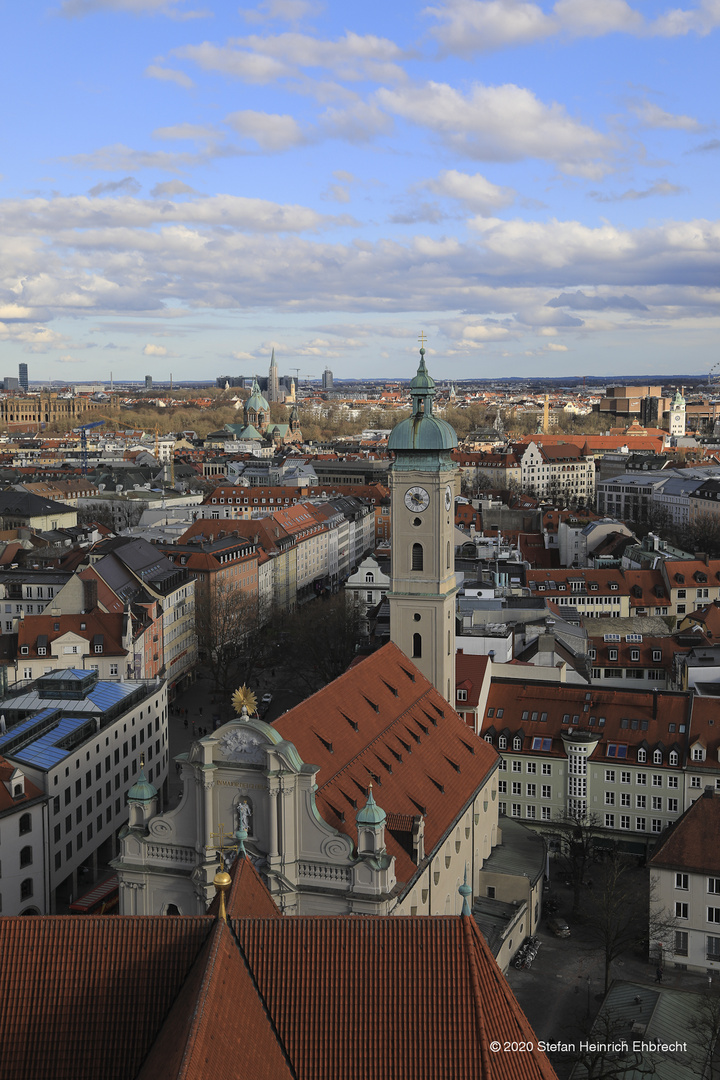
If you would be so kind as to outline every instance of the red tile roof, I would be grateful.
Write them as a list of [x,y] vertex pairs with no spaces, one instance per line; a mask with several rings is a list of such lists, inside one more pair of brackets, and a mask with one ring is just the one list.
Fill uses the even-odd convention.
[[[0,1041],[2,1080],[205,1080],[216,1073],[243,1080],[397,1080],[557,1080],[512,992],[471,917],[301,918],[243,918],[220,924],[211,917],[50,917],[0,919],[0,991],[5,1006]],[[494,1040],[531,1043],[536,1049],[522,1054],[492,1053],[489,1043]]]
[[137,1080],[202,1080],[212,1076],[228,1076],[242,1080],[291,1080],[295,1076],[243,956],[228,925],[217,921],[138,1075]]
[[3,1020],[0,1031],[0,1071],[4,1080],[126,1080],[135,1076],[213,924],[206,917],[145,919],[114,916],[50,916],[31,918],[0,918],[0,999],[3,1003]]
[[720,846],[717,841],[720,834],[720,793],[705,791],[671,827],[661,840],[650,861],[652,867],[676,869],[711,875],[720,875]]
[[393,1080],[400,1077],[442,1077],[451,1080],[554,1080],[555,1072],[540,1051],[513,1055],[490,1052],[490,1040],[531,1042],[536,1047],[538,1041],[471,917],[387,917],[375,918],[286,918],[279,920],[241,920],[233,924],[257,984],[275,1021],[300,1080]]
[[[302,759],[320,766],[317,805],[324,819],[340,831],[356,840],[355,814],[366,802],[368,786],[372,782],[375,799],[386,813],[425,816],[425,850],[428,856],[499,761],[496,751],[476,736],[431,684],[393,643],[389,643],[314,695],[279,718],[273,726],[296,747]],[[387,851],[396,858],[395,870],[398,882],[408,883],[417,871],[414,861],[390,832],[386,832]]]

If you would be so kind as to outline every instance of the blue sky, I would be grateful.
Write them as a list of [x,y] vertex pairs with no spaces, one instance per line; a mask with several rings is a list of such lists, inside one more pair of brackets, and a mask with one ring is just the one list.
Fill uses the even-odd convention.
[[618,0],[439,0],[356,5],[297,0],[264,0],[253,8],[199,0],[10,0],[2,4],[3,48],[0,180],[0,377],[28,361],[31,379],[84,380],[118,378],[198,378],[265,371],[274,346],[282,371],[317,376],[329,365],[338,377],[412,374],[420,329],[428,336],[428,363],[437,377],[703,372],[720,358],[719,0],[686,0],[686,7]]

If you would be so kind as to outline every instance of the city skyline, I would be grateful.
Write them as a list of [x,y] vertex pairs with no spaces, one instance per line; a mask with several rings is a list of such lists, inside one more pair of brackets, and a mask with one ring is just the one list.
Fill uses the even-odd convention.
[[506,0],[440,0],[430,6],[368,4],[352,12],[307,0],[269,0],[238,10],[180,0],[50,0],[11,8],[3,14],[10,48],[5,62],[7,153],[0,168],[0,213],[5,241],[0,267],[0,333],[7,375],[29,362],[31,380],[141,379],[148,370],[161,382],[267,370],[274,347],[281,372],[319,379],[328,365],[337,379],[395,377],[413,369],[420,331],[426,332],[428,356],[445,378],[606,375],[628,368],[634,376],[707,372],[717,359],[720,230],[716,176],[719,148],[712,82],[720,11],[708,0],[673,9],[669,4],[559,0],[554,4]]

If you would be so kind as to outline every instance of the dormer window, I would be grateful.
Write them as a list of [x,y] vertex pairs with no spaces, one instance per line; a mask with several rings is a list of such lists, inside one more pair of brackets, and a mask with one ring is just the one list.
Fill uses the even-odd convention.
[[518,736],[516,736],[513,741],[513,749],[518,751],[522,749],[522,739]]
[[678,766],[678,755],[677,751],[671,751],[669,755],[669,764],[672,766]]
[[662,764],[662,753],[658,748],[653,753],[653,764],[658,765]]
[[692,747],[691,753],[691,757],[692,761],[705,761],[705,748],[698,744],[697,744]]
[[608,651],[608,659],[611,661],[617,661],[618,657],[618,652],[617,648],[609,648]]
[[645,763],[647,759],[646,751],[644,748],[640,748],[637,753],[637,757],[638,763]]
[[502,750],[507,749],[507,740],[505,736],[500,736],[498,740],[498,748]]
[[660,663],[662,659],[662,651],[658,649],[652,651],[652,659],[654,663]]
[[29,653],[29,647],[27,646],[21,646],[20,651],[21,655],[28,655]]
[[467,701],[467,689],[457,689],[457,701]]
[[630,657],[631,661],[635,662],[639,661],[640,657],[640,653],[639,649],[634,648],[630,650]]
[[97,654],[101,654],[103,650],[103,646],[101,645],[95,645],[94,648],[94,652]]
[[42,656],[46,655],[46,648],[44,647],[38,647],[37,651],[39,656]]

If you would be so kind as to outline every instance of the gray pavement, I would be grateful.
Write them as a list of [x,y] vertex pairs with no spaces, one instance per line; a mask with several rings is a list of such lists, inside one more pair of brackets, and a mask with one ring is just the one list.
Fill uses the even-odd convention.
[[[571,938],[558,939],[549,932],[543,918],[538,933],[542,945],[530,969],[517,970],[511,964],[507,978],[538,1039],[548,1042],[564,1042],[577,1044],[587,1036],[604,998],[604,956],[583,922],[569,919],[572,902],[570,890],[561,885],[553,885],[553,893],[559,897],[561,904],[560,911],[570,924]],[[655,983],[657,965],[638,952],[626,955],[612,965],[611,979],[644,983]],[[663,973],[663,986],[703,993],[708,991],[708,977],[665,967]],[[552,1052],[548,1054],[560,1080],[567,1080],[573,1064],[572,1055]]]

